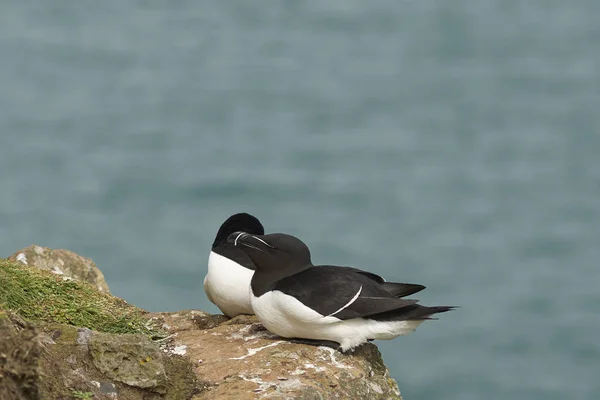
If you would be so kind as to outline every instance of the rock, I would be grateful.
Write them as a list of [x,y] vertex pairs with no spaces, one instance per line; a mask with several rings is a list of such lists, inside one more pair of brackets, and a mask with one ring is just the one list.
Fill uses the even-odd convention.
[[166,354],[160,350],[159,346],[144,335],[134,334],[111,334],[89,331],[66,325],[46,325],[43,330],[50,336],[55,338],[55,344],[47,347],[47,351],[41,366],[43,371],[52,371],[51,378],[44,382],[42,399],[61,399],[60,395],[75,390],[92,395],[94,399],[113,399],[120,398],[136,400],[151,399],[188,399],[198,390],[195,377],[189,361],[182,357]]
[[35,245],[32,245],[18,251],[9,257],[9,260],[21,263],[22,264],[48,270],[54,273],[65,277],[92,284],[99,291],[103,293],[110,293],[103,274],[91,259],[83,257],[73,252],[62,249],[52,249]]
[[222,323],[228,321],[228,317],[220,314],[218,315],[214,315],[198,310],[185,310],[177,312],[166,312],[150,313],[146,316],[152,321],[154,325],[164,330],[170,334],[182,331],[209,329],[216,327]]
[[[225,398],[248,399],[266,398],[277,399],[326,399],[330,398],[373,399],[401,399],[397,383],[391,378],[376,346],[372,344],[363,345],[352,354],[344,355],[330,348],[310,346],[288,342],[268,332],[254,316],[239,316],[218,324],[221,316],[211,316],[200,311],[188,310],[174,313],[152,313],[148,315],[152,321],[175,336],[171,342],[163,347],[166,352],[184,355],[193,362],[195,375],[208,386],[208,390],[196,395],[193,399],[221,399]],[[202,327],[197,324],[198,319],[206,322]]]
[[[144,400],[171,399],[175,400],[244,399],[401,399],[397,384],[391,377],[376,346],[372,344],[363,345],[352,354],[342,354],[332,349],[292,343],[269,333],[254,316],[239,316],[232,319],[195,310],[174,312],[148,313],[110,295],[101,293],[76,281],[65,281],[55,274],[25,266],[22,261],[14,262],[0,259],[0,304],[20,313],[23,319],[13,312],[0,312],[0,400],[42,399],[47,400],[77,398]],[[81,308],[90,314],[84,318],[74,316],[82,314]]]
[[41,346],[35,339],[36,333],[34,329],[30,327],[18,332],[8,313],[0,309],[0,399],[13,399],[17,400],[26,399],[32,399],[38,396],[37,386],[39,378],[38,366],[37,365],[41,350]]
[[67,325],[55,324],[36,326],[30,324],[21,329],[19,319],[0,309],[0,400],[59,400],[75,398],[149,400],[167,399],[172,400],[189,399],[201,390],[188,359],[161,351],[158,345],[142,335],[98,333]]
[[146,336],[138,334],[134,335],[114,335],[102,333],[96,333],[90,337],[89,346],[94,366],[107,377],[130,386],[146,389],[159,393],[166,393],[166,374],[162,360],[163,356],[158,347]]

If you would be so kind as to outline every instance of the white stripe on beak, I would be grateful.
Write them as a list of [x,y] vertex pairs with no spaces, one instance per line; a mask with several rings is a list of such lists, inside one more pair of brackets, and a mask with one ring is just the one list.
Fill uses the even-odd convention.
[[243,231],[242,233],[238,234],[235,239],[234,242],[234,246],[237,246],[237,242],[240,236],[244,235]]

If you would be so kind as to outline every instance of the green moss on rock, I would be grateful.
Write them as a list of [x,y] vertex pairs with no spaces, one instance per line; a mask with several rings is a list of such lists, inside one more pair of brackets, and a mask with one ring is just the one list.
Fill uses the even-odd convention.
[[152,337],[164,337],[164,332],[147,325],[147,321],[143,316],[146,311],[133,306],[118,298],[98,292],[93,286],[87,283],[71,280],[44,270],[29,267],[0,258],[0,306],[10,310],[31,321],[40,321],[52,323],[60,323],[89,328],[100,332],[117,333],[139,333]]

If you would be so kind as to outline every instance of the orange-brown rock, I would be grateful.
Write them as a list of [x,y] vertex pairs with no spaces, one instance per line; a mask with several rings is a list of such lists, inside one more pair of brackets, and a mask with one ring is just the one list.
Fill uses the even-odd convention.
[[397,384],[390,376],[375,345],[369,344],[362,346],[352,354],[345,355],[329,348],[304,345],[289,342],[270,333],[253,316],[239,316],[225,322],[223,316],[213,316],[200,311],[189,310],[173,313],[153,313],[148,316],[170,333],[170,344],[163,346],[165,351],[189,357],[196,375],[208,389],[196,395],[193,399],[258,399],[262,398],[277,399],[401,399]]

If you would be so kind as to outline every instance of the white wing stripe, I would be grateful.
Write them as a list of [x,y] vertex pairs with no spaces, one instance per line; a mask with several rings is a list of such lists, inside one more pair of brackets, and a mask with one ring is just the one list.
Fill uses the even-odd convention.
[[362,285],[361,285],[358,291],[352,299],[342,307],[333,313],[328,315],[328,317],[331,316],[333,316],[348,307],[357,300],[362,290]]

